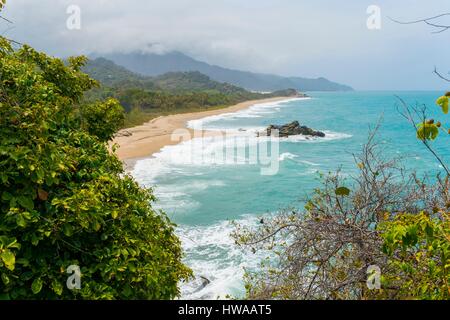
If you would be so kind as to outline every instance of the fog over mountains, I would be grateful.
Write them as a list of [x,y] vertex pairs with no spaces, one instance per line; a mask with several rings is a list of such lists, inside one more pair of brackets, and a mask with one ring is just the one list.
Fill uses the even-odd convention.
[[132,53],[125,53],[105,54],[99,55],[95,54],[91,56],[93,58],[101,56],[133,72],[147,76],[156,76],[171,72],[180,72],[197,71],[207,76],[216,81],[232,84],[253,91],[272,91],[293,88],[302,91],[349,91],[354,90],[349,86],[337,83],[324,78],[313,79],[298,77],[286,77],[275,75],[258,73],[229,69],[196,60],[180,52],[175,51],[162,54],[134,52]]

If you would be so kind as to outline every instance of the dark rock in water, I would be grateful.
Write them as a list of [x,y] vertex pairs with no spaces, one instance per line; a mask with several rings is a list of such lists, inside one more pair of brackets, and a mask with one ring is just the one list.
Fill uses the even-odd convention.
[[203,288],[210,284],[211,282],[209,279],[203,276],[200,276],[200,278],[201,278],[203,282],[202,283],[202,288]]
[[197,282],[195,283],[201,282],[197,288],[192,292],[195,293],[196,293],[200,291],[210,284],[212,282],[209,279],[203,276],[198,276],[200,277],[196,277],[195,281]]
[[266,130],[266,132],[258,133],[258,136],[269,136],[272,134],[272,130],[279,130],[279,137],[287,137],[293,135],[301,135],[317,137],[325,137],[325,133],[320,131],[316,131],[306,126],[301,126],[298,121],[294,121],[290,123],[283,125],[270,125]]

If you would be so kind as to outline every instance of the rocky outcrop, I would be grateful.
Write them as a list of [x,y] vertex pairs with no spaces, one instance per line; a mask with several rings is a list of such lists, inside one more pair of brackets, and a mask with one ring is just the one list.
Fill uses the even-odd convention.
[[194,281],[192,283],[198,284],[198,287],[191,293],[196,293],[200,291],[210,284],[211,282],[209,279],[203,276],[196,276]]
[[298,121],[294,121],[290,123],[283,125],[271,125],[267,128],[265,132],[258,133],[258,136],[269,136],[272,134],[272,130],[278,130],[279,137],[287,137],[293,135],[302,135],[316,137],[325,137],[325,133],[320,131],[316,131],[306,126],[301,126]]

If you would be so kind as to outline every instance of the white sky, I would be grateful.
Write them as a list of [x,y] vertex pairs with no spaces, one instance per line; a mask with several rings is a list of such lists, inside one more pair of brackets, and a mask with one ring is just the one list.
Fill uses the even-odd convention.
[[[230,68],[285,75],[312,77],[321,76],[350,85],[359,90],[411,90],[448,89],[446,84],[432,74],[435,65],[445,72],[450,69],[450,30],[440,34],[432,34],[430,27],[423,25],[400,25],[390,21],[388,17],[406,20],[422,18],[450,11],[449,0],[348,0],[344,1],[328,0],[303,1],[299,0],[76,0],[7,0],[7,6],[2,15],[15,22],[12,29],[4,22],[0,23],[0,29],[6,36],[58,56],[108,52],[144,50],[152,43],[159,43],[158,48],[164,50],[178,50],[200,60]],[[382,20],[381,30],[370,30],[365,26],[368,16],[366,12],[368,5],[377,5],[381,8]],[[67,7],[74,4],[81,8],[81,30],[70,30],[66,27]],[[440,21],[450,23],[450,16]]]

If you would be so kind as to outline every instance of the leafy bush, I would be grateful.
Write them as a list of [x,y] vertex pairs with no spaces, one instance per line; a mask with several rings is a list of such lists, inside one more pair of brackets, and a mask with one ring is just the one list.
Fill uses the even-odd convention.
[[[410,108],[404,104],[406,118],[414,125],[417,133],[417,138],[421,141],[437,160],[446,173],[446,177],[442,179],[438,176],[434,183],[439,191],[438,196],[430,203],[424,205],[424,211],[412,213],[397,213],[392,220],[387,221],[379,226],[384,243],[382,247],[383,252],[388,256],[388,261],[382,277],[382,290],[375,295],[375,297],[425,299],[450,299],[450,230],[449,211],[450,207],[449,196],[449,182],[450,174],[447,163],[433,150],[431,143],[438,138],[440,131],[450,133],[448,129],[444,128],[441,122],[433,119],[427,119],[425,109],[419,110],[415,108]],[[448,92],[436,100],[436,105],[441,108],[443,114],[448,114],[448,109],[450,93]],[[425,198],[430,194],[428,186],[422,185],[422,190]],[[419,118],[419,124],[415,123],[415,118]]]
[[[174,234],[174,227],[164,213],[154,211],[150,205],[154,198],[150,190],[141,189],[132,178],[124,173],[122,164],[115,155],[110,153],[106,143],[123,121],[123,111],[115,99],[83,106],[80,102],[85,91],[91,89],[97,83],[79,70],[87,59],[82,57],[72,58],[67,63],[37,52],[26,45],[14,51],[7,40],[0,37],[0,296],[7,299],[170,299],[178,294],[177,282],[190,276],[190,270],[181,263],[182,252],[179,240]],[[66,289],[67,269],[71,264],[81,267],[81,290]]]
[[85,104],[80,107],[82,123],[82,127],[91,134],[98,137],[100,140],[105,141],[112,139],[113,135],[121,128],[124,122],[124,114],[122,106],[118,102],[117,100],[109,99],[104,102],[99,102],[92,104]]
[[389,256],[388,265],[382,277],[382,290],[378,295],[390,297],[429,299],[450,299],[450,214],[444,210],[434,218],[423,212],[419,214],[399,214],[394,220],[385,222],[380,228],[382,232],[381,236],[384,240],[383,252]]

